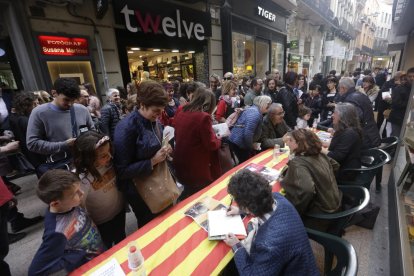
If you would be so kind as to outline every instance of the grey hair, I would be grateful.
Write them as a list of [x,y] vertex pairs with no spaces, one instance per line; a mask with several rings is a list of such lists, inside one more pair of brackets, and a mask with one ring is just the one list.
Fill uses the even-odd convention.
[[106,95],[108,98],[111,97],[114,92],[118,92],[119,94],[119,90],[115,88],[110,88],[106,91]]
[[254,98],[253,103],[256,106],[260,108],[266,108],[268,104],[272,103],[272,99],[268,96],[258,96]]
[[339,117],[338,124],[334,126],[335,132],[339,132],[348,128],[354,128],[358,133],[361,137],[361,128],[359,118],[356,107],[353,104],[349,103],[337,103],[335,107],[335,112],[337,112]]
[[339,87],[343,86],[342,87],[346,88],[346,90],[348,90],[355,87],[355,83],[353,79],[348,77],[344,77],[340,79],[338,87],[339,85]]
[[272,103],[269,108],[268,110],[268,114],[272,114],[275,113],[278,108],[279,108],[283,109],[283,105],[279,103]]

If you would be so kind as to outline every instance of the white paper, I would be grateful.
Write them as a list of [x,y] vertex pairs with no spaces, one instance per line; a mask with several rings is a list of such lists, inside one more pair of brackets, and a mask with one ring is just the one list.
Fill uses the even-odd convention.
[[227,233],[232,233],[236,235],[240,235],[247,236],[246,230],[243,223],[240,215],[230,216],[226,216],[227,210],[218,210],[214,211],[208,211],[209,233],[209,237],[224,235],[229,234]]
[[330,41],[325,41],[325,46],[324,48],[325,52],[325,56],[332,56],[334,52],[334,41],[332,40]]
[[114,258],[112,259],[90,275],[93,276],[124,276],[126,275],[117,261]]
[[213,128],[216,134],[221,137],[226,137],[230,135],[230,131],[228,126],[227,123],[222,123],[214,125],[213,124]]
[[386,100],[384,99],[390,99],[391,97],[391,96],[390,92],[382,92],[382,99]]
[[166,126],[163,131],[163,140],[167,138],[168,138],[168,142],[169,141],[174,138],[175,133],[175,129],[173,127],[167,126]]

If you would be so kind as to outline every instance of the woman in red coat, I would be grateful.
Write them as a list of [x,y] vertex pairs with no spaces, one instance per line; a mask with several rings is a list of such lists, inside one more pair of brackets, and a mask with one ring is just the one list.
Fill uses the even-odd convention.
[[218,152],[221,145],[221,140],[217,138],[212,126],[212,119],[211,115],[215,107],[216,102],[214,93],[208,89],[200,87],[196,91],[191,102],[183,108],[183,111],[177,114],[175,121],[175,139],[176,143],[174,153],[173,163],[176,173],[179,182],[184,185],[184,191],[181,197],[183,199],[197,192],[211,183],[220,176],[220,170]]

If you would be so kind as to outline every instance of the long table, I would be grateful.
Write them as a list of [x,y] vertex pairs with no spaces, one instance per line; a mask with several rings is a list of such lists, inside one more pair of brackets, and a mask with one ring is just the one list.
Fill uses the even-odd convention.
[[[230,197],[227,192],[227,187],[230,177],[250,163],[258,164],[280,170],[285,166],[288,160],[288,153],[283,153],[276,164],[273,160],[272,150],[267,150],[257,155],[229,171],[207,187],[159,215],[153,220],[104,253],[72,272],[71,275],[89,275],[113,259],[117,261],[126,275],[133,275],[128,266],[128,243],[135,242],[141,248],[145,261],[146,275],[218,275],[234,256],[231,250],[223,241],[209,241],[206,232],[189,217],[185,216],[184,212],[198,200],[208,196],[220,201],[224,204],[230,204]],[[282,188],[277,182],[273,187],[273,191],[278,191]]]

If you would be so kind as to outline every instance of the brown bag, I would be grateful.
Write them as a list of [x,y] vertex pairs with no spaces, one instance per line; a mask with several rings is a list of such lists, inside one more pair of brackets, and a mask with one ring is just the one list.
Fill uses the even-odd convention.
[[149,176],[143,177],[138,177],[133,180],[136,188],[138,192],[142,198],[153,214],[156,214],[162,211],[174,203],[175,203],[180,193],[167,165],[166,160],[154,166],[153,171]]
[[230,149],[229,144],[225,143],[222,143],[222,144],[218,151],[219,161],[221,173],[221,175],[232,169],[235,166]]

